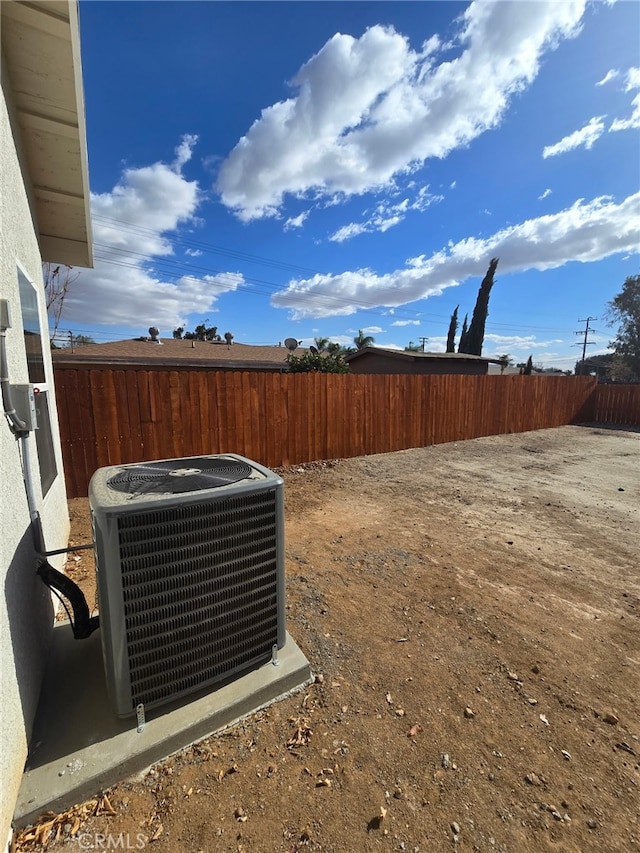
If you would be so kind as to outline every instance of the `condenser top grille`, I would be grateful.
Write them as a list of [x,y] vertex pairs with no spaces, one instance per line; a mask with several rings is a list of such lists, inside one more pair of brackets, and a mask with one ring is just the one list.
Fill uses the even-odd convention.
[[132,495],[147,494],[177,494],[200,491],[240,482],[252,474],[252,468],[246,463],[237,459],[197,457],[175,460],[162,460],[123,468],[106,481],[109,488]]

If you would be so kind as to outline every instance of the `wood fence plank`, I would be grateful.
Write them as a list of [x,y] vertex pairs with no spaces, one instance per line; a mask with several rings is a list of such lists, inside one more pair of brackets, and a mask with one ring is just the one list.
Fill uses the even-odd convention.
[[211,435],[210,412],[210,403],[207,382],[207,373],[203,371],[193,371],[195,393],[198,397],[199,411],[199,441],[200,451],[203,455],[207,455],[211,453]]
[[225,372],[218,375],[221,385],[221,400],[220,413],[221,433],[223,452],[227,453],[232,452],[238,452],[234,390],[233,387],[233,375],[229,372]]
[[103,370],[91,370],[89,377],[91,389],[91,401],[94,418],[96,441],[96,455],[97,467],[105,467],[118,462],[116,448],[118,427],[115,406],[115,395],[113,385],[113,375],[111,371]]
[[289,383],[290,375],[279,373],[271,378],[274,392],[274,412],[275,416],[273,420],[274,426],[274,458],[281,460],[277,465],[289,465],[291,461],[289,450],[291,445],[289,435],[290,421],[289,398]]
[[170,455],[166,452],[162,452],[164,448],[164,427],[161,419],[163,410],[161,402],[162,393],[160,387],[161,374],[157,371],[147,371],[148,405],[148,419],[149,429],[147,433],[149,441],[148,449],[145,455],[148,460],[160,459]]
[[523,431],[586,421],[638,425],[640,421],[640,386],[599,386],[593,377],[413,375],[361,375],[250,373],[243,372],[57,368],[54,374],[67,490],[70,496],[86,494],[87,482],[97,467],[123,462],[236,451],[272,467],[315,460],[384,452],[493,434]]
[[138,372],[133,370],[128,370],[124,372],[124,381],[128,412],[130,448],[131,457],[128,461],[134,462],[143,460],[143,448],[142,427],[140,407],[140,397],[138,385]]
[[200,430],[200,401],[195,371],[179,371],[180,416],[183,441],[182,454],[186,458],[203,454]]
[[156,458],[153,454],[153,450],[155,439],[155,432],[154,425],[151,419],[151,410],[149,380],[149,371],[137,371],[137,385],[139,401],[139,409],[141,425],[142,441],[142,452],[141,459],[146,461]]
[[133,455],[131,437],[131,427],[129,413],[129,404],[124,371],[114,371],[113,376],[114,404],[116,415],[115,424],[117,431],[117,435],[119,454],[119,461],[125,463],[133,461]]
[[220,410],[221,404],[220,397],[221,391],[219,381],[220,373],[216,371],[208,371],[206,376],[208,398],[209,418],[210,452],[215,453],[221,453],[223,444],[221,434],[222,428]]
[[69,370],[55,375],[55,393],[64,473],[67,495],[70,498],[76,497],[81,493],[83,481],[86,477],[86,468],[84,450],[84,444],[81,437],[77,435],[72,407],[78,407],[77,372]]
[[259,429],[258,415],[254,408],[254,401],[251,394],[249,379],[249,375],[245,370],[237,375],[238,382],[236,386],[236,390],[241,424],[241,443],[243,455],[252,460],[255,460],[254,439],[254,432]]

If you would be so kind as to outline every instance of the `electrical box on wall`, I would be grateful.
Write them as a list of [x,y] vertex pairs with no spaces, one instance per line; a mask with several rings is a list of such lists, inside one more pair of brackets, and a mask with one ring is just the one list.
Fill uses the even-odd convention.
[[10,306],[8,300],[3,298],[4,299],[0,299],[0,329],[5,330],[12,327]]
[[10,386],[11,390],[11,398],[16,414],[21,421],[26,424],[26,428],[29,432],[38,428],[38,424],[36,404],[36,392],[32,384],[15,384]]

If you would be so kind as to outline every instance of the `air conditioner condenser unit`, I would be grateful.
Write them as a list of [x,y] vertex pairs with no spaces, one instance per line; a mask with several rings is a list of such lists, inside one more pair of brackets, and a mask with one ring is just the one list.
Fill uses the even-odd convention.
[[96,471],[89,486],[89,500],[95,543],[99,610],[107,688],[116,715],[123,717],[135,714],[139,704],[148,709],[233,678],[270,659],[285,642],[284,545],[283,480],[265,467],[233,453],[105,467]]

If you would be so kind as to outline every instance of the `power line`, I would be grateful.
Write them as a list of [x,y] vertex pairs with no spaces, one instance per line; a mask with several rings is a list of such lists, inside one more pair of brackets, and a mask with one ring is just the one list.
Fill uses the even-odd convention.
[[[311,268],[293,264],[259,255],[255,255],[239,250],[225,248],[203,241],[198,241],[191,238],[186,238],[181,235],[172,236],[172,242],[192,248],[260,265],[305,273],[317,274],[317,270]],[[92,216],[93,221],[105,223],[106,227],[125,226],[122,230],[135,233],[141,236],[158,237],[158,231],[141,226],[139,223],[115,219],[98,214]]]
[[[315,269],[237,250],[229,249],[212,244],[177,235],[171,238],[173,243],[190,247],[242,261],[300,274],[323,275]],[[153,261],[153,268],[175,279],[191,272],[199,271],[211,275],[223,274],[228,271],[212,269],[188,262],[185,264],[165,257]],[[158,232],[131,221],[122,220],[97,214],[92,217],[97,222],[101,222],[108,227],[158,239]],[[260,287],[243,288],[255,293],[272,294],[283,290],[283,284],[243,275],[243,281]],[[570,330],[566,329],[497,323],[488,320],[487,328],[545,332],[563,334]],[[423,318],[427,321],[447,320],[449,316],[428,312],[411,312],[400,307],[390,306],[399,317]],[[100,249],[118,253],[126,257],[131,256],[140,258],[140,263],[149,262],[149,255],[140,252],[111,245],[95,242],[94,246]],[[314,300],[330,304],[338,302],[353,306],[353,300],[335,295],[314,295]],[[366,301],[360,298],[358,307],[362,310],[380,316],[388,316],[385,311],[377,311],[379,303]],[[103,263],[117,265],[117,260],[97,254],[95,258]],[[122,266],[137,267],[135,262],[130,264],[119,263]]]
[[[185,276],[197,274],[213,276],[222,276],[231,274],[220,269],[190,264],[185,267],[180,262],[165,258],[158,258],[153,264],[153,271],[161,274],[174,282]],[[146,254],[96,243],[98,249],[107,249],[109,252],[122,255],[122,259],[108,257],[96,252],[95,259],[106,265],[131,269],[141,269],[140,265],[149,258]],[[269,296],[282,291],[283,285],[256,277],[243,275],[242,287],[245,292]],[[515,334],[518,330],[526,332],[542,332],[550,334],[565,334],[568,329],[509,324],[488,321],[487,329],[505,330]],[[441,315],[429,312],[412,312],[402,308],[393,306],[393,315],[402,318],[410,318],[434,324],[446,319],[448,315]],[[353,305],[352,299],[331,294],[320,294],[313,297],[316,302],[329,306],[337,304]],[[362,310],[377,316],[389,317],[389,310],[378,310],[379,303],[373,302],[368,303],[360,298],[358,307]],[[224,292],[228,289],[223,282],[208,281],[210,286]]]
[[581,363],[584,364],[586,353],[586,347],[590,345],[595,345],[595,341],[589,341],[588,338],[590,332],[595,333],[598,331],[589,327],[590,322],[597,320],[597,318],[588,316],[585,320],[579,320],[578,322],[585,323],[585,329],[580,331],[575,331],[575,335],[583,335],[583,340],[582,344],[574,344],[571,346],[578,346],[582,345],[582,354]]

